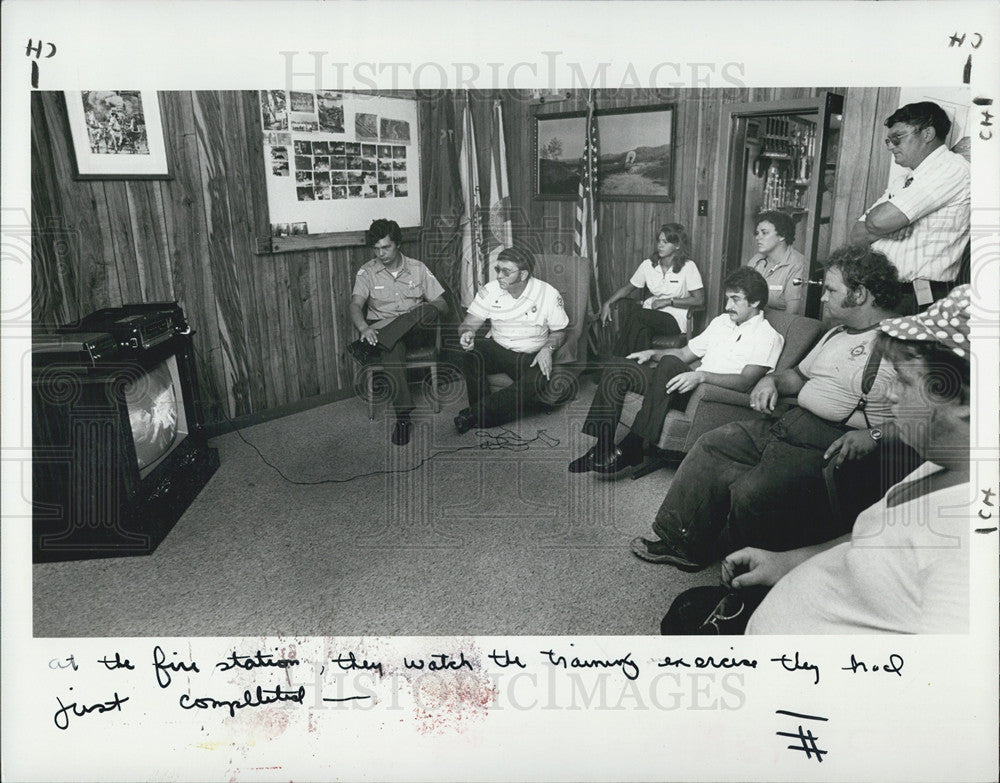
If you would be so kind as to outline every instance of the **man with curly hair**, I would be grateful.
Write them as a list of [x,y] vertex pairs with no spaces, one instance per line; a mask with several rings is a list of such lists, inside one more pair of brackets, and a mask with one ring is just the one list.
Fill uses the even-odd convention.
[[[894,376],[891,368],[874,349],[880,320],[892,317],[900,296],[897,271],[884,255],[864,246],[843,248],[832,254],[825,268],[823,300],[829,317],[841,324],[827,332],[796,368],[766,374],[750,392],[750,407],[762,415],[756,418],[727,424],[703,435],[681,463],[652,525],[658,539],[634,538],[631,551],[648,562],[670,564],[686,570],[697,570],[746,545],[781,551],[828,541],[846,532],[829,510],[822,473],[826,460],[859,459],[875,451],[892,416],[887,394]],[[782,413],[779,397],[797,396],[796,406]]]

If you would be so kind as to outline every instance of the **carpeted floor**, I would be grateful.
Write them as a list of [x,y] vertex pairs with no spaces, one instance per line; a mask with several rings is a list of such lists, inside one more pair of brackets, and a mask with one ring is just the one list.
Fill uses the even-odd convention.
[[[412,442],[402,449],[388,443],[393,419],[382,410],[371,422],[360,399],[349,399],[228,434],[211,442],[220,451],[221,467],[156,551],[148,556],[34,565],[34,632],[36,636],[455,635],[653,635],[673,596],[690,586],[718,583],[717,566],[694,575],[637,560],[627,549],[631,537],[646,533],[674,472],[664,469],[638,480],[605,481],[592,474],[570,475],[566,465],[594,442],[579,432],[595,387],[586,381],[577,399],[556,412],[534,414],[504,431],[457,436],[451,420],[463,402],[453,393],[439,416],[418,403]],[[242,438],[253,444],[296,485],[280,477]]]

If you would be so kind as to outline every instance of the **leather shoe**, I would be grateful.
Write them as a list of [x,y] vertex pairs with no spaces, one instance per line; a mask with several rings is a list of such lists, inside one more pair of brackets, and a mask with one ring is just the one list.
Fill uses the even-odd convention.
[[471,410],[467,408],[462,410],[454,419],[454,423],[457,434],[462,435],[477,426],[477,417],[473,414]]
[[397,418],[391,437],[391,441],[394,445],[401,446],[405,446],[410,442],[412,423],[409,418]]
[[593,470],[596,462],[604,457],[603,453],[599,452],[597,444],[583,455],[569,463],[568,469],[570,473],[584,473]]
[[606,477],[617,477],[625,471],[630,468],[641,463],[642,459],[641,453],[632,453],[624,452],[619,447],[615,447],[605,459],[595,462],[592,468],[594,472]]
[[699,564],[689,560],[675,550],[666,542],[660,539],[651,540],[636,536],[631,542],[631,551],[639,558],[652,563],[672,565],[683,571],[694,572],[702,570],[707,566],[704,564]]
[[371,362],[380,358],[383,352],[380,347],[359,339],[354,341],[347,346],[348,353],[357,361],[363,364]]

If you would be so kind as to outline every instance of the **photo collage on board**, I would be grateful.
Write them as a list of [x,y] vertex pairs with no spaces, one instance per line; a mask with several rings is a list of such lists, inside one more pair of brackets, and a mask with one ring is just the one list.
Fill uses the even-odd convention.
[[345,123],[343,93],[330,91],[307,92],[276,90],[259,91],[262,128],[270,177],[294,177],[296,201],[327,201],[408,197],[407,148],[411,140],[409,121],[357,111],[353,118],[353,140],[349,135],[350,123]]

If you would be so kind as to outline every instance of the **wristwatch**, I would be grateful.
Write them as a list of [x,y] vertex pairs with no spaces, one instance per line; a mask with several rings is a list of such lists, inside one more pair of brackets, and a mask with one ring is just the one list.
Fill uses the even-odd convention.
[[868,430],[870,436],[875,443],[877,443],[883,438],[883,433],[880,428],[874,427]]

